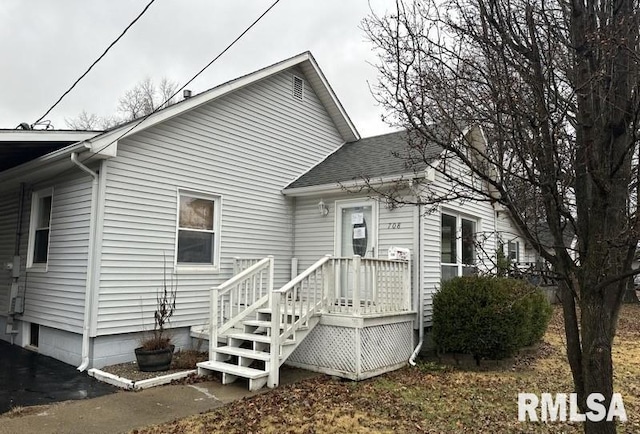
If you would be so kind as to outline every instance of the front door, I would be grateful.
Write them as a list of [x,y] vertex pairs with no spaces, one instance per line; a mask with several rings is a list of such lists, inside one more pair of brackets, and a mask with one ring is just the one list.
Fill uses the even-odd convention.
[[365,202],[337,202],[337,214],[338,218],[336,240],[336,256],[343,257],[350,257],[357,255],[364,257],[376,257],[376,240],[377,230],[374,211],[374,204],[370,201]]
[[[376,257],[377,235],[377,216],[375,202],[371,201],[337,201],[336,206],[336,232],[335,255],[344,258],[352,258],[355,254],[364,257]],[[338,296],[343,299],[351,299],[353,291],[353,271],[351,267],[351,262],[342,262],[340,268],[339,287]]]

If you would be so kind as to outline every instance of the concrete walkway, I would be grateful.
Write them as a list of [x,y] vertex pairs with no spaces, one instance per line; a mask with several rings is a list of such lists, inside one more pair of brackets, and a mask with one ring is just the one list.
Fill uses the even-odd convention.
[[[167,385],[135,392],[131,391],[123,391],[95,398],[76,401],[68,401],[51,405],[27,408],[25,414],[12,417],[7,414],[0,416],[0,434],[28,433],[76,433],[80,434],[93,433],[125,433],[134,429],[165,422],[214,409],[234,400],[262,392],[249,392],[245,383],[241,382],[223,386],[218,382],[211,381],[190,385]],[[281,373],[281,385],[288,384],[317,375],[303,370],[283,369]]]

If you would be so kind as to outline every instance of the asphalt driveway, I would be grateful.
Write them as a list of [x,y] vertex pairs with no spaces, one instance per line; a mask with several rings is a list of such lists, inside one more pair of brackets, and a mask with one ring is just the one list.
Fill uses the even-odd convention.
[[5,412],[16,406],[27,406],[49,404],[61,401],[92,398],[116,392],[117,388],[98,381],[84,373],[78,372],[75,367],[46,356],[0,341],[0,414]]

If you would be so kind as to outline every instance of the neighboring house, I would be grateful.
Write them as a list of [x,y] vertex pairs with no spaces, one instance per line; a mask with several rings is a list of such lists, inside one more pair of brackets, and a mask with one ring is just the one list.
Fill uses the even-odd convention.
[[[409,173],[391,152],[403,146],[402,132],[362,140],[311,55],[306,52],[167,107],[141,122],[134,121],[104,132],[9,131],[0,131],[0,156],[7,156],[0,170],[0,263],[5,271],[0,289],[0,338],[78,366],[80,370],[133,360],[133,350],[153,324],[153,313],[165,270],[178,283],[177,307],[170,326],[177,347],[187,347],[198,337],[210,340],[210,361],[200,365],[201,371],[221,370],[227,383],[239,376],[249,377],[251,389],[278,385],[278,368],[283,362],[359,380],[404,365],[415,350],[417,330],[431,325],[431,297],[442,279],[487,267],[480,258],[494,256],[500,232],[514,234],[510,221],[486,202],[448,203],[431,212],[416,206],[388,207],[363,191],[348,192],[366,179],[385,184],[401,178],[436,186],[445,182],[431,167]],[[26,143],[44,141],[51,147],[30,155]],[[440,151],[434,147],[434,165]]]

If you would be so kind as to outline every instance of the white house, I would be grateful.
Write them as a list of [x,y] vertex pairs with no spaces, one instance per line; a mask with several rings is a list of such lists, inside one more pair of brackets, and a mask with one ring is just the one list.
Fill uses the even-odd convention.
[[[407,171],[392,153],[405,143],[402,131],[362,140],[310,53],[303,53],[179,102],[148,117],[102,132],[0,131],[0,265],[0,338],[77,366],[80,370],[133,360],[133,351],[146,331],[152,329],[156,297],[166,270],[178,283],[177,308],[170,325],[175,344],[188,347],[196,337],[210,340],[210,361],[200,365],[200,371],[220,370],[226,383],[240,376],[249,377],[251,389],[278,384],[278,367],[284,362],[357,380],[404,365],[415,350],[423,330],[431,322],[431,297],[442,279],[484,267],[474,243],[482,232],[483,255],[493,256],[500,238],[523,259],[528,253],[506,215],[485,202],[450,203],[430,212],[419,207],[389,208],[365,192],[349,191],[365,178],[386,184],[400,178],[437,186],[445,182],[435,170]],[[440,152],[434,147],[434,165]]]

